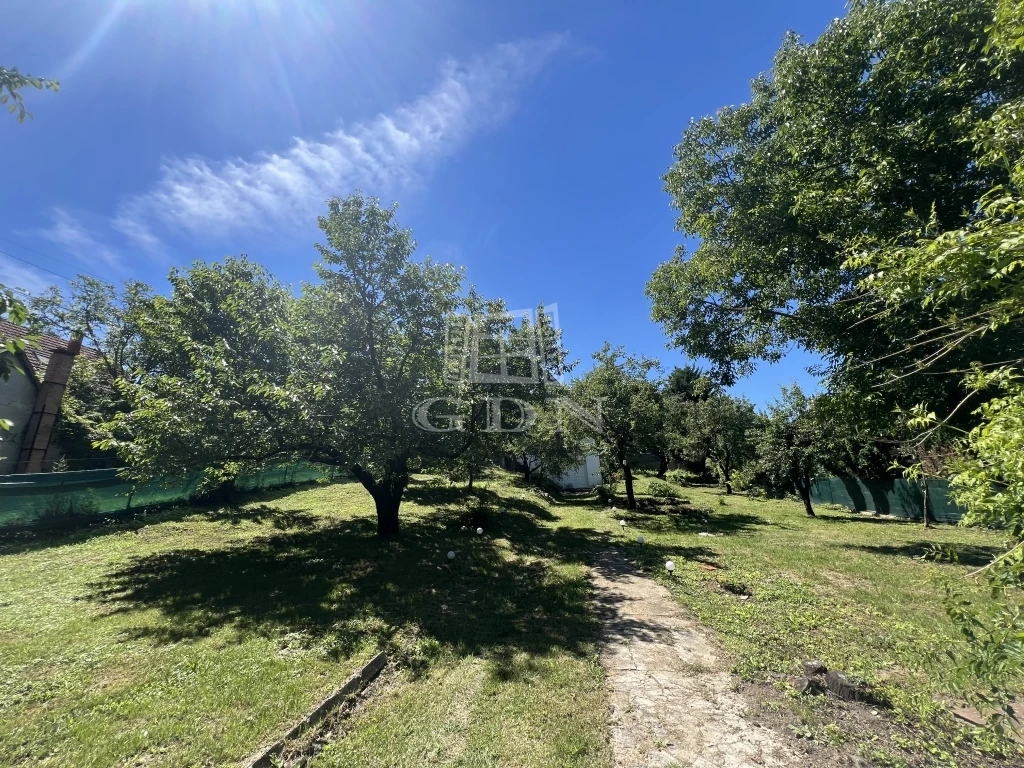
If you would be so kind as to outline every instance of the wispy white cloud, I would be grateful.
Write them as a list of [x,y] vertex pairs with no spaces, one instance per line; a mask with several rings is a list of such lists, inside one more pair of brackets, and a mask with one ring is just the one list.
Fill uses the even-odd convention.
[[50,209],[51,226],[35,230],[31,234],[41,237],[53,243],[85,264],[90,266],[100,263],[110,266],[117,266],[120,260],[117,252],[97,239],[87,227],[76,217],[59,207]]
[[375,194],[391,194],[421,179],[437,160],[452,153],[477,131],[502,119],[512,110],[516,93],[566,42],[561,34],[503,45],[465,63],[449,60],[443,66],[438,84],[422,97],[387,114],[313,139],[296,137],[288,149],[247,159],[237,157],[217,161],[198,157],[166,160],[157,183],[148,191],[123,202],[112,225],[135,243],[151,249],[159,245],[159,233],[166,229],[194,234],[218,234],[241,228],[259,228],[278,225],[287,220],[306,221],[329,196],[360,188]]
[[149,251],[157,251],[160,247],[160,240],[150,229],[144,220],[135,217],[123,207],[116,217],[111,222],[111,226],[119,232],[133,244]]

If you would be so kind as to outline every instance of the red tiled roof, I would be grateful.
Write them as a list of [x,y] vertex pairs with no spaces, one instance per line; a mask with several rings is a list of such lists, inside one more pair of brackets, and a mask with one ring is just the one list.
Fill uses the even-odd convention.
[[[33,335],[23,327],[14,324],[4,319],[0,319],[0,342],[13,338],[31,337],[32,342],[23,354],[32,367],[36,380],[41,382],[52,351],[67,349],[69,341],[50,334],[43,334]],[[100,355],[97,350],[83,345],[80,352],[82,356],[91,359],[99,359]]]

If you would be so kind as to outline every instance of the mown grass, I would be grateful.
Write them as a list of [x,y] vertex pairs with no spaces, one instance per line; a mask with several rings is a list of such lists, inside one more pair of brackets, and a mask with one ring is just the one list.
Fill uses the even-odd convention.
[[[875,762],[963,761],[971,749],[962,729],[933,703],[943,692],[942,674],[914,671],[912,662],[931,644],[941,644],[949,634],[935,579],[958,578],[1002,545],[991,532],[878,521],[825,510],[811,521],[793,501],[759,502],[707,488],[680,489],[691,503],[612,513],[589,496],[569,496],[555,503],[499,474],[472,495],[430,478],[418,478],[403,506],[403,533],[391,542],[376,538],[371,502],[359,485],[346,483],[265,494],[231,509],[182,509],[66,534],[22,535],[0,539],[0,765],[151,766],[232,765],[283,731],[376,650],[386,649],[400,670],[346,726],[347,733],[318,756],[314,766],[608,766],[606,737],[607,708],[596,650],[597,624],[590,603],[589,564],[600,549],[616,545],[671,589],[720,639],[740,672],[755,678],[794,672],[799,661],[812,656],[884,688],[911,735],[872,748]],[[808,732],[834,740],[845,724],[831,722],[804,699],[793,703]],[[963,553],[964,565],[940,564],[917,558],[932,543],[950,544]],[[662,568],[669,556],[680,565],[673,579]]]
[[[943,583],[951,583],[979,602],[990,598],[967,574],[1006,548],[1003,538],[996,532],[940,525],[925,529],[919,523],[877,518],[819,507],[816,518],[806,517],[799,503],[789,500],[758,500],[708,487],[678,488],[686,503],[664,499],[659,509],[615,514],[628,520],[624,549],[671,589],[677,598],[715,633],[732,655],[735,671],[751,679],[778,680],[781,675],[798,675],[801,660],[814,658],[868,682],[890,706],[890,717],[907,728],[890,743],[862,746],[861,752],[880,765],[918,764],[932,760],[941,765],[970,764],[977,749],[990,750],[995,743],[972,735],[940,702],[952,703],[942,652],[955,641],[941,598]],[[823,742],[834,742],[837,726],[825,711],[815,713],[817,699],[793,700],[791,709],[803,722],[803,732],[820,736]],[[936,561],[928,555],[934,545],[956,552],[958,563]],[[679,564],[671,579],[662,564],[671,557]],[[638,493],[645,494],[652,480],[644,476],[637,480]],[[856,741],[859,735],[849,732],[843,738]]]
[[[354,764],[423,765],[448,750],[485,754],[502,765],[603,765],[607,760],[603,729],[605,712],[586,566],[602,536],[564,523],[532,496],[481,491],[475,495],[419,481],[403,506],[403,534],[393,542],[376,538],[371,502],[359,485],[348,483],[273,494],[229,510],[178,510],[65,535],[6,537],[0,551],[0,765],[148,766],[233,764],[282,732],[377,649],[387,649],[403,670],[390,701],[425,708],[419,732],[414,718],[402,717],[407,739],[393,732],[375,740],[372,724],[352,742]],[[524,726],[519,732],[505,731],[510,720]],[[434,733],[445,722],[449,737]]]

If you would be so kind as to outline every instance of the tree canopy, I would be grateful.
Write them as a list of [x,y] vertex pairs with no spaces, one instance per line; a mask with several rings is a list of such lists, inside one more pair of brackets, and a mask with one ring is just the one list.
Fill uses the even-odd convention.
[[410,232],[395,225],[395,209],[381,207],[376,200],[356,194],[328,202],[328,213],[318,219],[327,244],[317,244],[319,284],[305,284],[298,299],[261,267],[243,258],[171,272],[172,296],[155,298],[150,312],[140,320],[146,363],[138,382],[121,382],[132,409],[115,417],[109,447],[116,447],[137,475],[200,468],[212,479],[225,480],[252,463],[301,458],[349,468],[374,498],[381,535],[398,532],[398,509],[414,460],[423,460],[452,447],[453,437],[419,430],[411,417],[415,405],[445,392],[441,363],[446,320],[459,305],[460,274],[451,266],[411,260],[414,244]]
[[[398,532],[400,503],[413,470],[437,468],[470,472],[496,453],[501,440],[523,423],[530,406],[547,400],[551,380],[569,367],[558,336],[543,319],[516,324],[499,301],[484,301],[472,289],[463,297],[461,272],[452,266],[413,258],[415,241],[395,220],[396,210],[358,193],[328,201],[328,211],[318,222],[326,242],[316,244],[318,282],[304,284],[298,296],[245,256],[171,272],[171,296],[145,297],[136,286],[130,323],[132,374],[117,380],[128,406],[112,418],[100,447],[117,450],[137,478],[202,469],[209,484],[227,483],[242,470],[269,462],[301,459],[346,468],[374,498],[381,536]],[[456,375],[446,368],[446,353],[456,321],[488,324],[488,333],[471,335],[474,366],[498,359],[482,343],[523,348],[514,359],[529,372],[506,370],[495,381]],[[92,306],[104,307],[108,294],[94,285]],[[82,315],[74,301],[59,316]],[[109,357],[116,362],[121,343],[110,345]]]
[[[967,220],[954,227],[945,227],[935,212],[905,241],[893,239],[876,247],[864,247],[851,257],[849,265],[867,271],[858,287],[875,301],[883,318],[897,318],[915,310],[925,310],[934,321],[894,352],[905,368],[944,382],[959,382],[964,395],[955,405],[923,399],[909,403],[917,445],[923,445],[941,430],[961,435],[954,445],[958,453],[947,468],[955,500],[967,509],[963,523],[999,527],[1008,533],[1012,546],[982,570],[996,600],[989,609],[977,608],[950,587],[945,604],[963,643],[949,653],[954,662],[951,677],[956,688],[987,713],[997,731],[1009,728],[1010,706],[1024,663],[1024,615],[1017,606],[1024,579],[1024,468],[1021,449],[1024,430],[1024,347],[1021,343],[1021,322],[1024,317],[1024,140],[1024,95],[1019,93],[992,104],[987,119],[971,126],[969,142],[978,170],[990,174],[991,183],[979,190]],[[999,0],[983,51],[994,81],[1020,80],[1024,40],[1024,5],[1013,0]],[[935,470],[919,461],[910,473],[927,476]]]
[[1001,728],[1021,666],[1022,617],[1013,591],[1024,585],[1024,522],[1019,432],[1024,420],[1021,343],[1024,152],[1024,6],[1017,0],[858,0],[813,43],[788,35],[769,73],[754,80],[750,102],[694,122],[684,133],[664,182],[679,212],[677,228],[700,242],[692,254],[684,249],[658,268],[648,285],[654,317],[683,352],[710,360],[715,380],[729,384],[762,360],[777,361],[796,343],[825,357],[824,394],[810,398],[795,388],[785,389],[757,436],[758,471],[766,483],[795,489],[813,514],[807,490],[811,476],[849,462],[869,464],[901,455],[910,477],[939,472],[950,478],[954,496],[967,510],[964,523],[1002,526],[1015,545],[982,570],[998,600],[985,612],[950,589],[945,605],[964,643],[949,649],[956,683]]
[[728,495],[732,493],[732,474],[753,456],[752,430],[756,427],[758,420],[753,404],[744,398],[739,398],[723,393],[717,393],[703,399],[684,401],[674,421],[674,427],[670,439],[680,455],[691,460],[702,460],[711,462]]
[[[0,283],[0,318],[16,326],[25,326],[29,319],[28,309],[24,302],[10,289]],[[7,352],[9,356],[0,355],[0,379],[8,380],[12,372],[16,371],[14,357],[17,353],[26,349],[30,341],[30,330],[25,328],[24,334],[8,338],[6,333],[0,340],[2,346],[0,352]],[[7,422],[0,419],[0,423],[7,424]]]
[[20,72],[17,67],[0,67],[0,105],[6,105],[9,113],[16,115],[17,122],[22,122],[28,117],[33,116],[26,109],[20,91],[28,86],[41,90],[50,90],[55,92],[59,90],[59,82]]
[[594,354],[595,366],[574,382],[571,390],[577,402],[600,405],[601,427],[596,437],[599,450],[607,466],[624,473],[628,509],[636,508],[632,471],[629,461],[632,454],[653,448],[661,431],[662,419],[657,388],[649,375],[659,367],[657,361],[628,355],[623,348],[606,344]]
[[[995,0],[909,0],[894,2],[854,2],[847,16],[833,22],[818,40],[806,44],[792,34],[785,39],[770,73],[753,81],[750,102],[691,123],[675,151],[676,160],[664,180],[679,214],[677,229],[701,242],[692,254],[683,249],[657,269],[648,286],[654,315],[674,343],[690,355],[710,359],[716,375],[727,383],[750,371],[757,360],[779,360],[793,342],[831,358],[833,366],[884,357],[896,340],[906,340],[937,323],[928,306],[909,308],[898,317],[879,315],[858,286],[866,270],[846,261],[853,252],[912,240],[922,223],[930,219],[940,231],[955,230],[977,218],[975,203],[986,190],[1007,180],[1007,169],[975,162],[973,135],[999,108],[1024,94],[1021,56],[1009,56],[1001,76],[994,73],[985,48]],[[964,352],[966,359],[993,359],[1001,352],[995,338]],[[914,379],[914,384],[930,391],[931,399],[947,396],[929,380]]]
[[705,371],[693,365],[688,365],[681,367],[675,367],[666,378],[661,392],[667,397],[677,397],[689,401],[705,399],[717,392],[718,388]]
[[[8,381],[12,373],[20,372],[16,360],[16,355],[27,348],[31,341],[31,334],[26,327],[24,334],[8,338],[6,332],[0,339],[0,380]],[[0,318],[16,326],[23,326],[28,322],[29,316],[28,310],[24,302],[10,289],[0,283]],[[10,431],[12,424],[8,419],[0,419],[0,430]]]
[[790,387],[783,387],[780,398],[769,406],[767,416],[753,437],[756,453],[755,475],[763,478],[770,488],[786,492],[796,492],[802,501],[807,515],[814,516],[810,495],[812,479],[833,463],[839,450],[839,438],[833,423],[822,408],[823,399],[806,396],[799,386],[795,384]]

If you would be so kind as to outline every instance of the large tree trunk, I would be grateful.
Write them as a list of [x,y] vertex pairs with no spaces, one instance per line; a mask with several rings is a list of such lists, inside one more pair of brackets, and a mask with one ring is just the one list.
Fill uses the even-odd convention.
[[724,462],[720,465],[724,483],[726,495],[731,495],[733,491],[731,483],[731,458],[728,452],[726,452]]
[[531,478],[532,468],[530,460],[528,456],[524,454],[523,458],[522,469],[523,467],[524,482],[529,485]]
[[623,468],[626,491],[627,499],[627,509],[636,509],[636,505],[633,482],[633,477],[628,462],[623,455],[620,455],[620,461]]
[[668,456],[664,453],[659,453],[659,465],[657,475],[658,479],[664,479],[668,470]]
[[801,499],[803,502],[806,514],[811,517],[815,517],[816,516],[814,512],[810,497],[810,478],[804,478],[796,483],[797,489]]
[[401,495],[397,496],[379,493],[374,496],[378,526],[377,530],[378,536],[385,537],[396,535],[399,531],[399,511],[401,500]]
[[377,534],[383,537],[391,536],[399,533],[399,510],[403,494],[408,481],[407,460],[402,458],[390,462],[384,477],[379,481],[375,480],[371,474],[358,465],[353,465],[352,472],[374,499],[378,525]]

